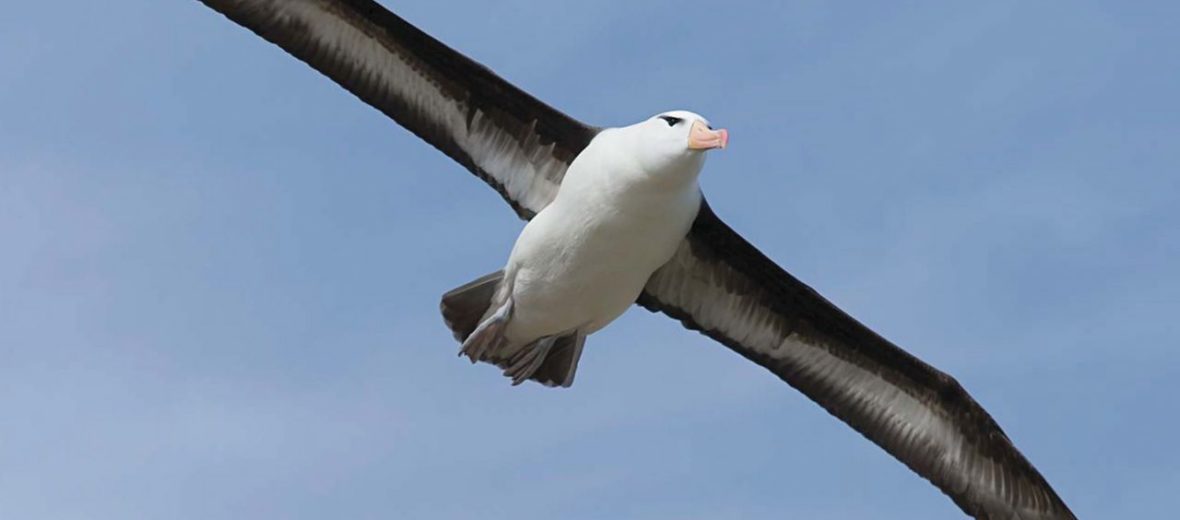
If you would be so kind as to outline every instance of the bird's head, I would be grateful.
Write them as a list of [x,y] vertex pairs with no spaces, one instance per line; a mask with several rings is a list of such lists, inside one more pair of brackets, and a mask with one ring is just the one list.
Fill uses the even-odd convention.
[[682,170],[684,166],[692,164],[703,165],[704,155],[707,150],[726,148],[728,141],[728,132],[723,129],[713,129],[704,117],[689,111],[675,110],[656,115],[631,127],[632,132],[629,136],[647,170]]

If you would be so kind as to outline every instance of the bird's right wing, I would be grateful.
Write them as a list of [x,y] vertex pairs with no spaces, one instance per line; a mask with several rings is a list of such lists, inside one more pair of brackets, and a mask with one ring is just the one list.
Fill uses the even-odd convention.
[[371,0],[201,0],[202,2],[302,60],[446,154],[496,189],[522,218],[529,219],[552,200],[568,166],[599,130],[574,120],[498,77],[491,71],[438,41]]
[[1015,447],[990,415],[950,376],[934,368],[874,333],[777,265],[720,220],[704,202],[691,231],[671,260],[652,275],[638,303],[650,310],[666,314],[720,342],[750,360],[766,368],[948,494],[966,513],[981,519],[1066,520],[1075,517],[1042,476]]

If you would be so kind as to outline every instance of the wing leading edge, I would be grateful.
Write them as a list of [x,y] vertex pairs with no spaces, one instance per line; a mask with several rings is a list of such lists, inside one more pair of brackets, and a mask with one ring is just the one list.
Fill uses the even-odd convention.
[[[774,263],[729,228],[704,203],[692,230],[672,260],[653,275],[639,303],[650,310],[662,312],[713,338],[774,373],[940,488],[968,513],[978,518],[1029,519],[1066,519],[1075,517],[1041,476],[1020,453],[990,416],[952,379],[867,329]],[[200,0],[208,6],[292,54],[455,160],[495,189],[522,218],[529,219],[553,199],[569,164],[600,130],[565,115],[501,79],[491,71],[436,40],[371,0]]]

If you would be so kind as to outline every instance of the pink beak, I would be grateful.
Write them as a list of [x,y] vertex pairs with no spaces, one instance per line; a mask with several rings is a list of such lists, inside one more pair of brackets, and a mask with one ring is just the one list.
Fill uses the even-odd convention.
[[697,120],[693,124],[690,130],[688,141],[688,148],[694,150],[707,150],[719,148],[723,149],[727,146],[728,140],[728,133],[726,129],[713,130],[709,129],[703,122]]

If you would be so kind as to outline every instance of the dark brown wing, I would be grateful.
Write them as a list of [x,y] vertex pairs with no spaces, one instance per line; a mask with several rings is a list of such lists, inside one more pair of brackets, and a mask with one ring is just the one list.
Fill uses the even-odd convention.
[[205,4],[299,58],[463,165],[498,191],[522,218],[530,218],[553,199],[567,166],[599,130],[576,121],[499,78],[487,68],[454,51],[371,0],[201,0]]
[[[967,512],[979,518],[1070,519],[1074,517],[1039,474],[1015,448],[988,414],[952,379],[871,332],[769,260],[717,218],[705,204],[692,231],[674,258],[653,276],[640,303],[650,309],[662,311],[767,368],[942,489]],[[202,0],[205,4],[291,53],[454,159],[496,189],[522,218],[529,218],[551,201],[570,162],[599,131],[560,113],[424,33],[371,0]]]
[[652,276],[639,303],[651,311],[660,311],[705,334],[768,369],[941,489],[968,514],[983,519],[1073,519],[1072,513],[1033,466],[1022,455],[986,411],[953,379],[872,332],[774,263],[726,225],[704,203],[691,231],[671,261]]

